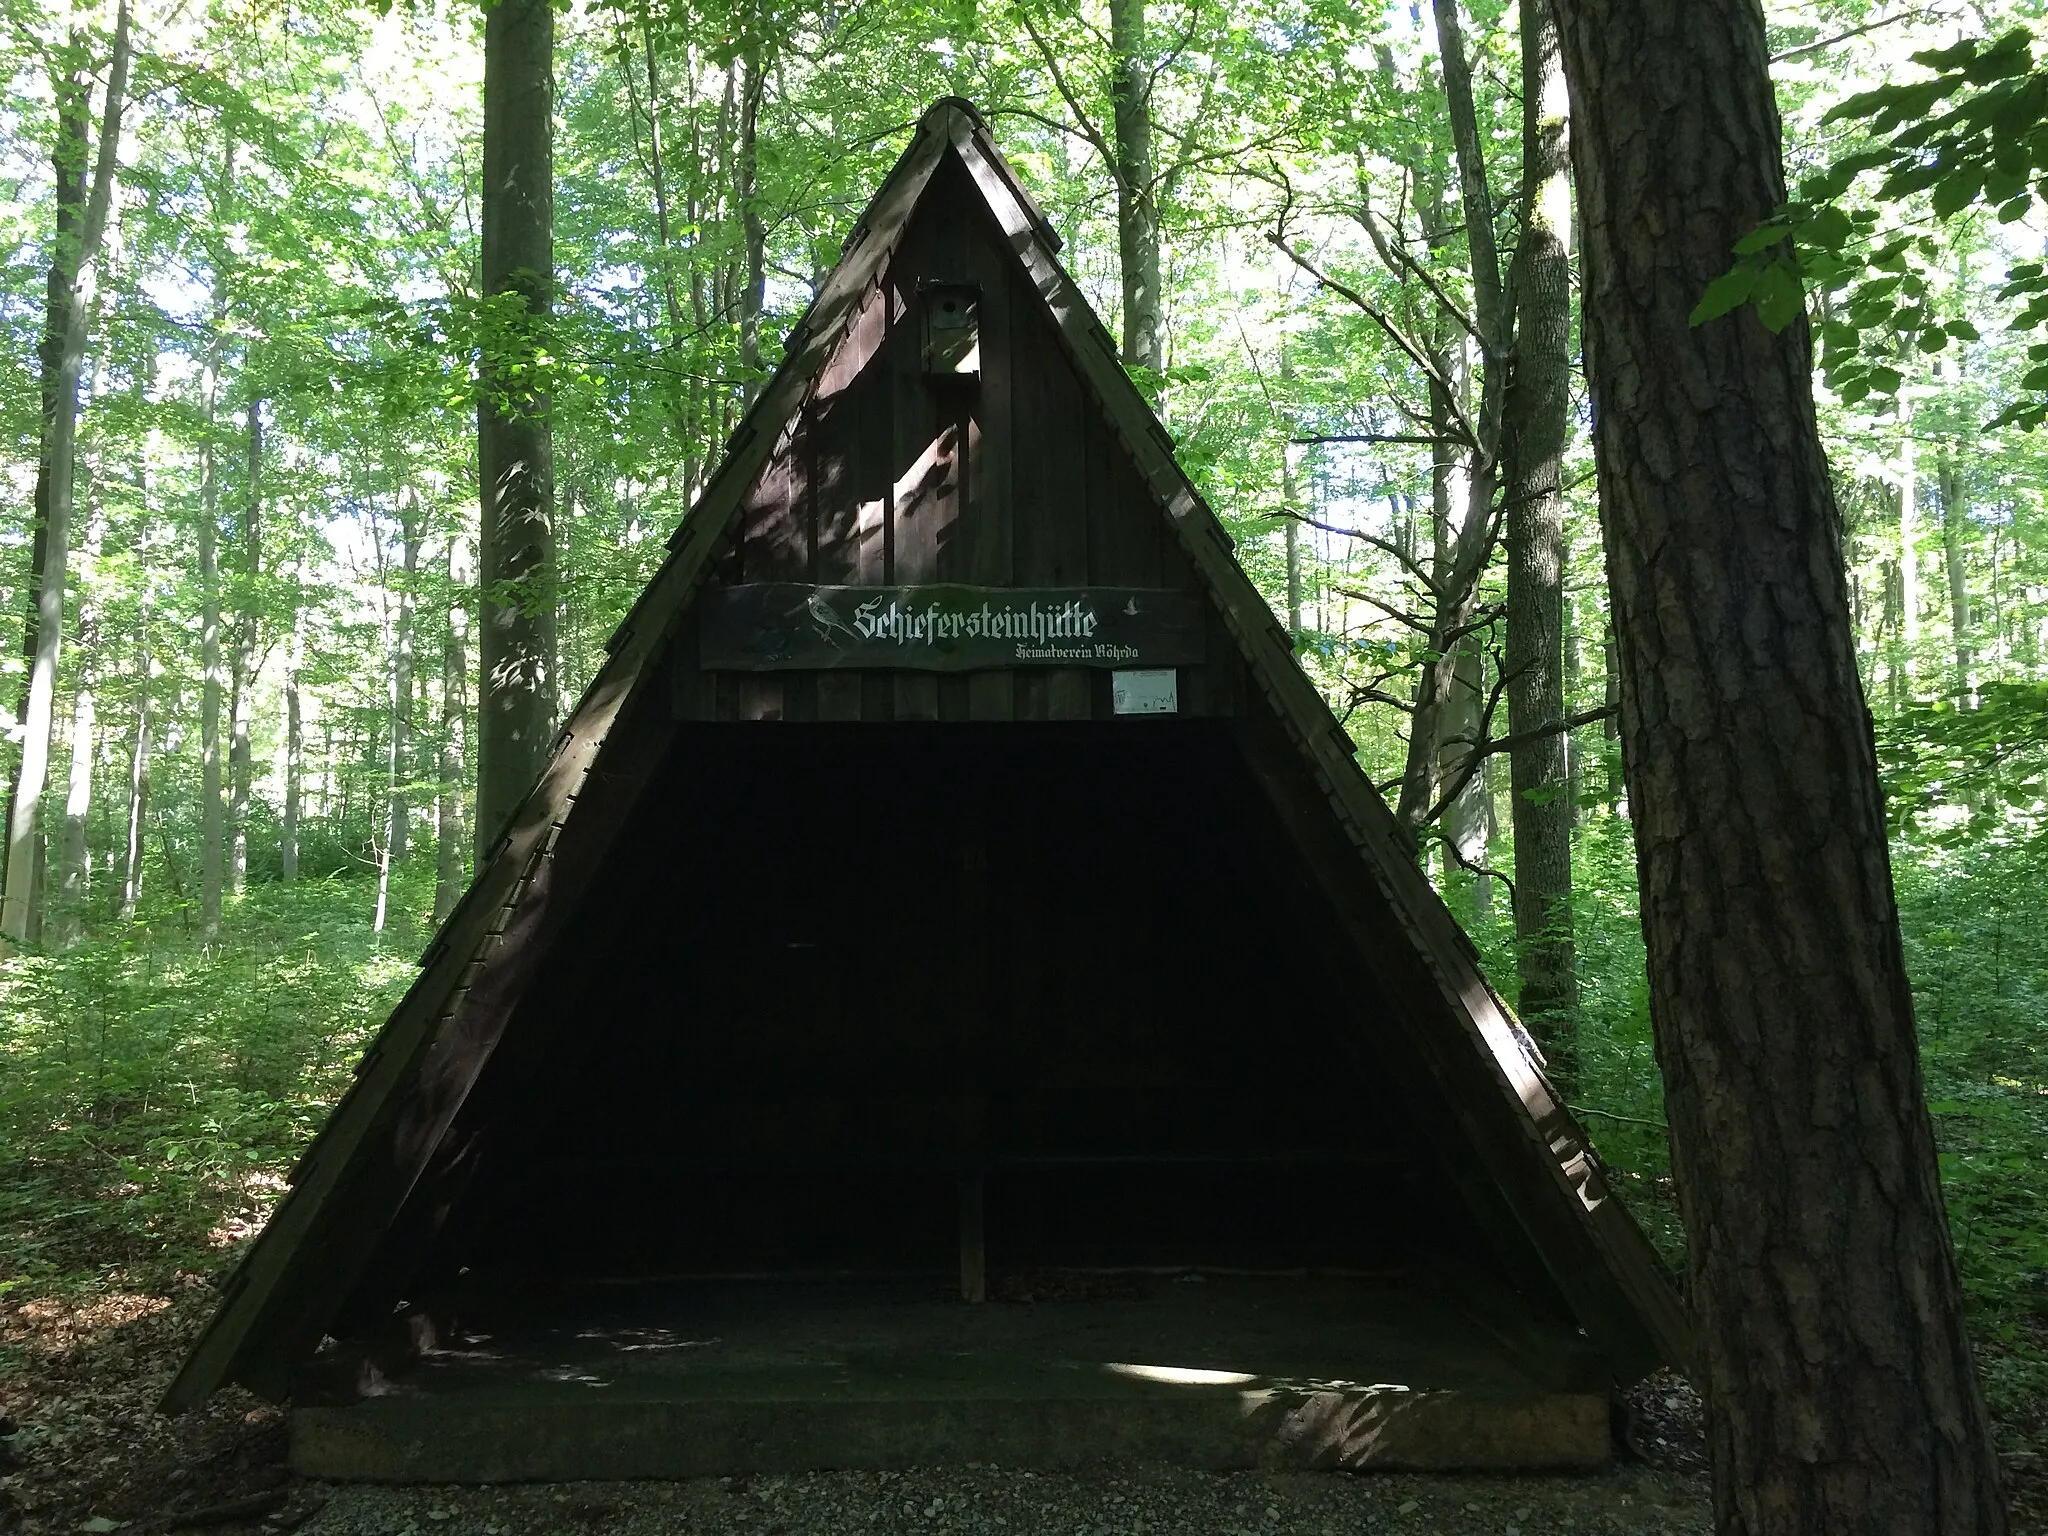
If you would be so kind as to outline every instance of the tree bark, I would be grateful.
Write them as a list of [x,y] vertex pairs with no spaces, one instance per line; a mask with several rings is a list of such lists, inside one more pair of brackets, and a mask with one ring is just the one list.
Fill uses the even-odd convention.
[[1901,645],[1896,674],[1906,697],[1912,697],[1917,648],[1919,641],[1920,583],[1919,556],[1919,479],[1911,402],[1902,389],[1895,408],[1900,431],[1897,492],[1899,516],[1900,628]]
[[254,688],[260,650],[260,583],[262,554],[261,501],[262,432],[260,399],[252,398],[248,407],[246,448],[248,501],[243,529],[245,572],[241,589],[231,692],[231,730],[229,756],[230,808],[229,886],[235,895],[243,894],[247,884],[248,822],[252,772],[251,739]]
[[1151,108],[1151,73],[1146,61],[1146,0],[1110,0],[1112,68],[1111,95],[1115,157],[1114,173],[1123,307],[1123,360],[1126,366],[1158,371],[1163,365],[1162,305],[1159,232]]
[[[59,220],[47,290],[45,324],[41,351],[43,410],[37,516],[38,547],[32,554],[36,595],[35,639],[22,722],[22,749],[10,795],[4,884],[0,886],[0,934],[17,941],[26,939],[33,927],[42,796],[47,783],[67,577],[69,528],[74,484],[80,385],[92,275],[111,209],[131,52],[129,8],[124,0],[118,10],[90,193],[84,194],[84,128],[89,109],[84,82],[75,80],[62,105],[53,162],[59,191]],[[75,225],[64,216],[66,203],[77,212]]]
[[466,696],[469,574],[460,538],[450,538],[447,571],[450,594],[449,620],[443,646],[436,880],[434,918],[437,923],[447,918],[459,900],[466,882],[463,801],[467,700]]
[[1687,318],[1739,239],[1784,201],[1781,138],[1757,0],[1641,4],[1634,0],[1557,0],[1585,254],[1584,314],[1606,555],[1619,652],[1626,774],[1636,839],[1651,1009],[1688,1250],[1719,1529],[1725,1533],[1997,1533],[2006,1526],[1997,1466],[1974,1373],[1926,1113],[1869,717],[1860,697],[1836,505],[1814,418],[1810,337],[1803,316],[1774,336],[1746,309],[1693,328]]
[[502,834],[545,763],[553,724],[555,609],[554,503],[548,396],[535,383],[553,285],[552,212],[553,9],[547,0],[503,0],[486,13],[482,225],[482,286],[487,299],[510,299],[521,322],[484,355],[479,420],[481,622],[476,831],[480,859]]
[[[1519,736],[1564,718],[1564,498],[1561,481],[1570,406],[1569,196],[1566,94],[1549,0],[1524,0],[1521,11],[1524,188],[1520,240],[1514,263],[1515,326],[1513,364],[1502,413],[1507,557],[1506,665],[1509,732]],[[1577,1000],[1572,913],[1570,737],[1562,733],[1530,736],[1510,754],[1515,862],[1514,908],[1520,1016],[1545,1049],[1553,1075],[1566,1087],[1572,1080],[1572,1036]]]

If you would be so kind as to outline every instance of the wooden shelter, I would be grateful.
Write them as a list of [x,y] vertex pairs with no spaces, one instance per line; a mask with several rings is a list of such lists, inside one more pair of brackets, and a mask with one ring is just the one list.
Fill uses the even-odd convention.
[[1472,1328],[1590,1354],[1603,1381],[1630,1380],[1683,1354],[1683,1317],[1667,1279],[1310,682],[1056,253],[1060,242],[964,101],[931,108],[832,271],[558,740],[549,766],[437,938],[167,1396],[177,1409],[235,1380],[267,1396],[312,1399],[320,1359],[367,1360],[397,1313],[447,1341],[446,1301],[634,1278],[939,1276],[966,1301],[1048,1291],[1047,1275],[1393,1275],[1422,1262],[1488,1300]]

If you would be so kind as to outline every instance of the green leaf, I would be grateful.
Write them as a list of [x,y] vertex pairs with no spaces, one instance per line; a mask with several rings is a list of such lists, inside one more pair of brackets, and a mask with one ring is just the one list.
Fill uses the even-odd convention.
[[1765,223],[1736,241],[1733,247],[1734,253],[1740,255],[1755,254],[1776,245],[1785,239],[1790,232],[1788,224],[1783,220],[1772,220]]
[[1758,281],[1759,273],[1756,267],[1746,264],[1733,268],[1710,284],[1689,317],[1689,325],[1696,327],[1727,314],[1748,300]]
[[1938,218],[1952,217],[1972,202],[1984,186],[1984,177],[1973,168],[1966,168],[1942,179],[1935,184],[1930,199],[1931,209]]
[[1797,272],[1790,263],[1781,260],[1773,263],[1757,275],[1752,296],[1760,321],[1774,334],[1780,332],[1801,313],[1804,294]]

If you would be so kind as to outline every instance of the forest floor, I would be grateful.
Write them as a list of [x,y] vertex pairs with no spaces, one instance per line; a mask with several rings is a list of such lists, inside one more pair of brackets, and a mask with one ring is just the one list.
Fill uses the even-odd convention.
[[0,1337],[21,1365],[0,1386],[0,1411],[16,1427],[1,1443],[0,1531],[21,1536],[120,1531],[142,1536],[190,1528],[235,1533],[298,1531],[303,1536],[837,1536],[852,1532],[1028,1536],[1353,1536],[1357,1533],[1529,1536],[1557,1532],[1692,1536],[1710,1529],[1696,1398],[1676,1379],[1659,1378],[1635,1392],[1632,1440],[1638,1448],[1598,1474],[1515,1477],[1309,1474],[1206,1474],[1147,1464],[1087,1474],[1051,1474],[987,1467],[616,1484],[542,1484],[481,1488],[326,1485],[290,1476],[281,1412],[235,1389],[175,1420],[156,1413],[155,1403],[208,1312],[212,1288],[195,1281],[169,1297],[111,1292],[69,1306],[43,1301],[0,1308]]

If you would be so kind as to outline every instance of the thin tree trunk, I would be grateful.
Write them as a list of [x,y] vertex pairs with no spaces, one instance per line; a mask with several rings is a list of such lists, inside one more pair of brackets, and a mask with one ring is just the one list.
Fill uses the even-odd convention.
[[448,555],[450,610],[443,651],[437,845],[437,870],[434,917],[437,924],[451,914],[465,886],[465,836],[463,810],[465,743],[469,573],[461,539],[451,537]]
[[222,906],[223,832],[221,737],[222,668],[221,645],[221,601],[218,558],[219,507],[214,434],[216,423],[223,312],[216,292],[212,337],[203,367],[202,390],[206,422],[201,443],[200,520],[196,535],[201,601],[202,712],[201,717],[201,934],[208,941],[218,936]]
[[1937,460],[1938,485],[1942,501],[1944,558],[1949,596],[1954,673],[1953,691],[1958,701],[1972,700],[1974,658],[1970,635],[1972,619],[1965,555],[1968,521],[1967,494],[1962,474],[1951,452],[1944,446]]
[[414,592],[420,548],[421,514],[416,502],[406,501],[411,513],[401,518],[402,576],[393,634],[392,743],[393,771],[389,788],[386,843],[391,861],[402,862],[410,852],[411,779],[414,762],[413,736],[414,684]]
[[[761,38],[750,37],[741,59],[741,81],[734,179],[735,200],[742,226],[745,254],[745,271],[739,309],[740,350],[745,402],[751,404],[761,385],[760,331],[765,298],[765,224],[756,198],[758,120],[764,85]],[[749,27],[759,27],[759,14],[749,17]]]
[[[1460,518],[1447,555],[1438,558],[1431,627],[1418,675],[1408,750],[1396,810],[1396,820],[1414,836],[1435,809],[1447,702],[1454,691],[1459,644],[1478,607],[1478,587],[1491,554],[1496,529],[1493,493],[1498,483],[1501,415],[1506,385],[1509,330],[1485,164],[1457,0],[1434,0],[1434,12],[1468,248],[1474,300],[1472,322],[1478,333],[1481,372],[1477,408],[1468,412],[1477,441],[1469,445],[1463,472]],[[1450,415],[1442,384],[1432,384],[1432,413],[1440,465],[1450,452]],[[1438,369],[1441,378],[1465,390],[1466,369]]]
[[262,437],[261,400],[253,397],[249,403],[246,438],[248,503],[243,530],[245,577],[242,587],[242,611],[237,620],[237,648],[233,666],[229,778],[230,786],[230,825],[229,880],[233,893],[243,895],[247,884],[248,824],[252,768],[251,730],[254,688],[260,650],[260,582],[262,557],[261,498]]
[[1919,636],[1920,601],[1918,471],[1911,402],[1902,389],[1895,408],[1901,434],[1897,492],[1899,512],[1900,629],[1901,649],[1898,665],[1905,696],[1911,697]]
[[1162,306],[1159,227],[1155,183],[1150,68],[1147,61],[1145,0],[1110,0],[1112,68],[1111,97],[1116,162],[1114,166],[1123,314],[1122,353],[1126,366],[1157,370],[1163,365]]
[[[1479,871],[1488,865],[1488,846],[1492,822],[1491,797],[1485,772],[1474,772],[1443,809],[1443,832],[1453,853],[1445,865],[1446,886],[1463,883],[1461,872],[1470,875],[1471,916],[1482,920],[1491,915],[1492,880]],[[1478,746],[1485,694],[1485,660],[1477,635],[1467,635],[1455,643],[1451,690],[1440,706],[1439,783],[1450,784],[1460,776]]]
[[4,886],[0,886],[0,933],[13,940],[26,940],[33,925],[42,796],[47,782],[67,576],[69,527],[74,484],[80,384],[93,270],[111,209],[130,58],[130,12],[123,0],[117,16],[90,195],[72,196],[71,207],[81,208],[74,247],[62,213],[66,184],[83,193],[84,126],[89,107],[82,80],[68,96],[71,114],[61,112],[54,166],[60,191],[60,223],[48,285],[42,354],[44,408],[38,494],[40,549],[35,553],[36,623],[22,733],[22,750],[10,797]]
[[1684,1226],[1719,1529],[1728,1536],[2003,1532],[2006,1516],[1985,1408],[1974,1374],[1924,1098],[1870,722],[1860,695],[1837,508],[1814,417],[1812,344],[1803,315],[1773,336],[1748,309],[1693,327],[1688,317],[1735,244],[1786,198],[1764,19],[1756,0],[1645,7],[1630,0],[1556,0],[1572,106],[1572,152],[1585,252],[1584,320],[1607,562],[1621,669],[1625,762],[1637,847],[1650,1002]]
[[146,631],[141,654],[139,697],[130,766],[127,821],[120,916],[123,921],[133,921],[142,888],[142,866],[149,791],[152,720],[151,715],[150,659]]
[[96,745],[95,699],[90,679],[81,677],[74,699],[70,735],[70,761],[63,843],[60,856],[55,937],[62,948],[75,947],[83,933],[83,909],[89,893],[90,877],[88,826],[92,795],[93,761]]
[[556,559],[553,534],[553,482],[548,397],[534,386],[553,285],[552,196],[553,9],[548,0],[502,0],[485,15],[482,283],[486,298],[515,294],[528,329],[485,355],[478,432],[482,509],[479,546],[481,613],[476,833],[480,859],[506,830],[545,762],[553,724]]
[[1506,661],[1510,733],[1528,739],[1510,752],[1516,886],[1514,903],[1521,1016],[1544,1048],[1560,1084],[1572,1083],[1572,1034],[1577,998],[1572,918],[1571,841],[1572,809],[1567,733],[1535,734],[1565,717],[1563,637],[1564,499],[1561,480],[1570,406],[1569,202],[1566,94],[1552,14],[1546,0],[1526,0],[1521,9],[1524,186],[1522,229],[1512,284],[1517,307],[1513,370],[1504,405],[1505,523],[1508,552]]
[[[69,777],[62,844],[58,864],[55,939],[62,948],[74,948],[82,935],[84,907],[89,893],[91,871],[89,831],[97,737],[94,683],[100,639],[98,606],[89,597],[81,605],[79,625],[80,654],[85,658],[74,694],[69,746]],[[98,497],[94,497],[83,554],[82,577],[88,584],[97,567],[105,533],[106,515]]]
[[1626,793],[1620,744],[1620,715],[1621,689],[1619,660],[1613,636],[1610,614],[1609,631],[1603,643],[1603,663],[1605,671],[1604,708],[1609,711],[1603,723],[1603,761],[1607,804],[1610,814],[1618,810]]
[[304,606],[303,599],[304,559],[301,555],[292,601],[292,618],[283,683],[286,719],[286,746],[284,772],[284,800],[280,831],[281,877],[286,884],[296,883],[299,875],[299,843],[302,803],[304,734],[301,692],[304,661]]

